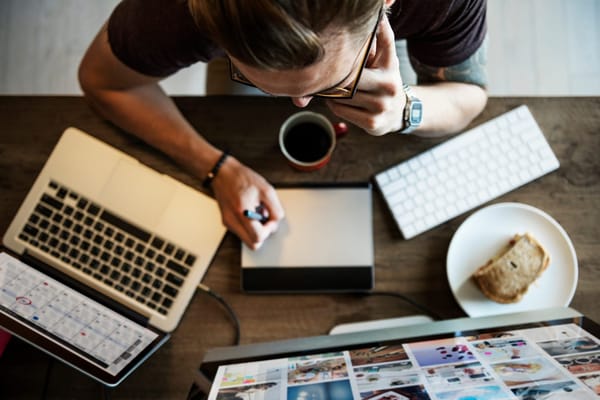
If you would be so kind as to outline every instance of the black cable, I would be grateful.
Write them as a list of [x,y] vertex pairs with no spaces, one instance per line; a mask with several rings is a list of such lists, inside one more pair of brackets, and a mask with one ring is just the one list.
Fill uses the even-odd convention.
[[234,325],[235,331],[234,345],[240,345],[241,333],[240,322],[235,312],[232,307],[228,304],[226,300],[206,286],[202,284],[199,284],[198,287],[201,291],[207,294],[216,300],[225,308]]
[[420,304],[408,297],[400,293],[395,292],[375,291],[365,293],[365,295],[372,296],[385,296],[399,298],[403,300],[417,308],[432,317],[436,320],[440,320],[444,319],[439,314],[424,306]]
[[43,388],[42,390],[41,399],[44,400],[47,398],[48,389],[49,385],[50,377],[54,364],[54,358],[50,357],[48,357],[49,360],[45,375]]
[[111,396],[110,395],[110,388],[103,384],[101,384],[102,388],[103,400],[110,400]]

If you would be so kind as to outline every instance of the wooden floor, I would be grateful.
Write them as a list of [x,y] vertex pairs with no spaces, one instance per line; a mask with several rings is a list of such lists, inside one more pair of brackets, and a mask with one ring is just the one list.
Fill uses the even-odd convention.
[[[490,94],[498,96],[511,95],[556,96],[600,96],[600,2],[596,0],[488,0],[488,14],[490,41],[489,54]],[[0,0],[0,94],[81,94],[76,78],[77,65],[87,46],[118,0],[91,1],[73,0]],[[198,64],[166,80],[163,86],[169,94],[205,94],[205,64]]]

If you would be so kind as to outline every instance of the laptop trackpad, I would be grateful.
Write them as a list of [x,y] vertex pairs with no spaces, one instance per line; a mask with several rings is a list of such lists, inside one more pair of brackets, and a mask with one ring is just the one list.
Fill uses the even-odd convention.
[[127,220],[148,228],[153,228],[158,223],[174,192],[173,182],[168,178],[143,165],[122,158],[117,164],[100,194],[99,201],[108,209],[118,214]]

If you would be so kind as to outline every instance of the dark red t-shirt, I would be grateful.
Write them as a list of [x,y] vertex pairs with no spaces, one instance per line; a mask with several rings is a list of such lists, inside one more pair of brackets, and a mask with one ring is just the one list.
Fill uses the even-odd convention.
[[[183,0],[124,0],[114,10],[109,20],[108,31],[109,40],[112,50],[119,60],[136,71],[152,76],[166,76],[200,61],[205,62],[225,54],[211,39],[196,26],[187,6],[187,2]],[[388,17],[397,39],[407,39],[408,52],[423,64],[436,67],[455,65],[465,60],[477,50],[483,41],[486,33],[486,0],[396,0]]]

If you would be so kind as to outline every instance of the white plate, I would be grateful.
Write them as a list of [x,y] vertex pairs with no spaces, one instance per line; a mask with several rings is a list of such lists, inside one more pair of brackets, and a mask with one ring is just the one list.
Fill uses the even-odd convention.
[[[457,301],[466,313],[471,317],[500,314],[560,306],[567,306],[573,298],[578,281],[578,264],[573,244],[564,229],[549,215],[535,207],[518,203],[499,203],[484,208],[476,212],[464,221],[455,233],[450,243],[447,256],[447,274],[450,287]],[[550,256],[550,263],[547,269],[537,281],[533,283],[520,302],[512,304],[501,304],[493,301],[484,296],[471,279],[471,275],[494,255],[517,233],[522,234],[530,232],[546,249]]]

